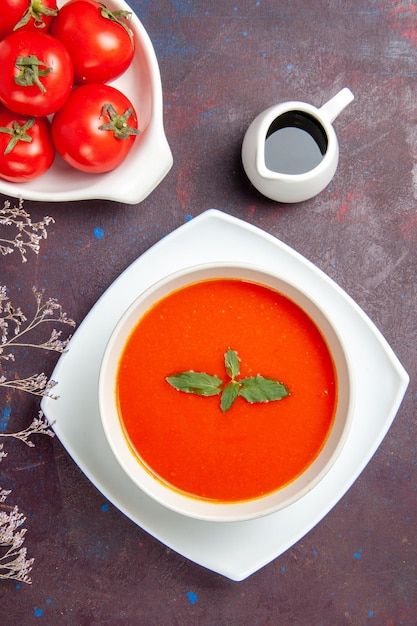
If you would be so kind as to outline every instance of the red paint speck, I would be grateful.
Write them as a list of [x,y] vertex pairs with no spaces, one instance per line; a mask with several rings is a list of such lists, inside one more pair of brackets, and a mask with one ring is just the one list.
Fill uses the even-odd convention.
[[357,199],[358,195],[355,191],[353,187],[349,192],[348,192],[345,200],[341,206],[335,218],[336,222],[340,222],[343,221],[346,212],[352,203],[353,200]]

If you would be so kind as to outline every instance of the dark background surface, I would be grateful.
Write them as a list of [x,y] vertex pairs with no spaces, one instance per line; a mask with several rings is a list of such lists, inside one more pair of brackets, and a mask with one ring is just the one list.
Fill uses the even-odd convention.
[[[405,0],[372,0],[194,1],[166,0],[142,2],[130,1],[151,37],[159,61],[163,87],[165,127],[175,164],[161,185],[138,206],[99,201],[47,204],[27,201],[24,206],[35,222],[47,214],[56,219],[38,255],[22,265],[16,253],[0,259],[0,284],[7,285],[12,301],[23,309],[32,306],[32,284],[56,298],[78,325],[105,289],[136,258],[173,229],[207,209],[215,207],[267,230],[318,265],[353,297],[383,333],[412,379],[398,415],[379,449],[356,483],[322,522],[283,555],[241,583],[232,582],[177,555],[132,523],[102,496],[75,465],[57,439],[38,435],[35,449],[7,440],[8,456],[0,463],[0,486],[12,490],[6,504],[19,507],[26,517],[28,557],[35,557],[31,586],[0,580],[0,624],[149,625],[375,625],[393,626],[417,624],[416,562],[417,486],[416,422],[417,122],[417,6]],[[340,165],[330,186],[310,202],[281,206],[260,196],[248,183],[241,168],[240,149],[245,130],[257,114],[274,103],[295,99],[319,106],[347,85],[356,98],[334,123],[341,147]],[[7,398],[1,389],[2,427],[14,432],[27,426],[39,409],[38,399],[19,393]],[[19,375],[44,371],[50,375],[57,355],[27,352]]]

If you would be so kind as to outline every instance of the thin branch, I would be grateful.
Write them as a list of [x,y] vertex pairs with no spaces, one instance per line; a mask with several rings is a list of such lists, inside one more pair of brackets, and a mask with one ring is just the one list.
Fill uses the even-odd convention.
[[[62,331],[53,328],[46,340],[32,341],[30,333],[44,323],[58,323],[75,327],[75,322],[65,314],[61,306],[55,298],[44,299],[44,292],[32,287],[36,302],[36,311],[30,320],[20,308],[15,308],[8,297],[6,286],[0,286],[0,361],[16,361],[15,349],[19,347],[44,349],[61,353],[66,351],[71,335],[67,339],[61,340]],[[26,519],[16,505],[13,509],[4,504],[7,497],[11,492],[0,488],[0,579],[10,579],[31,584],[30,572],[35,559],[27,559],[27,551],[23,545],[26,529],[21,528]],[[47,227],[54,222],[53,218],[47,216],[38,222],[32,222],[30,215],[23,208],[23,202],[21,198],[18,205],[13,207],[6,201],[0,212],[0,226],[17,230],[15,237],[3,237],[0,227],[0,255],[8,255],[18,250],[23,264],[27,261],[28,250],[38,255],[41,240],[48,237]],[[46,396],[57,399],[50,391],[57,383],[48,379],[44,373],[32,375],[24,379],[7,379],[0,367],[0,387],[27,392],[37,396]],[[40,410],[29,426],[21,431],[10,433],[0,433],[0,438],[14,438],[31,447],[35,445],[32,440],[33,435],[41,434],[54,437],[54,433],[48,420]],[[4,444],[0,442],[0,462],[8,455],[4,450]]]
[[[0,433],[0,438],[14,438],[19,440],[26,444],[29,447],[33,447],[36,445],[32,442],[31,437],[36,434],[40,434],[54,437],[54,433],[51,428],[51,424],[44,415],[42,411],[39,410],[38,417],[33,419],[32,423],[25,429],[21,431],[12,433]],[[0,459],[8,454],[2,451],[3,444],[0,444]]]
[[5,255],[11,254],[17,249],[20,253],[22,262],[27,262],[27,252],[30,250],[38,255],[40,248],[40,241],[47,238],[47,227],[55,221],[52,217],[46,216],[39,222],[32,222],[30,216],[23,208],[23,199],[20,199],[18,206],[12,207],[9,201],[5,202],[3,207],[0,211],[0,226],[14,227],[18,231],[14,239],[4,238],[0,237],[0,254]]
[[10,349],[7,353],[6,349],[17,347],[32,347],[61,353],[65,352],[71,336],[64,340],[61,340],[62,331],[52,330],[47,340],[36,343],[21,340],[39,326],[46,323],[58,323],[75,327],[75,321],[67,316],[56,298],[49,298],[44,301],[44,292],[33,286],[32,290],[36,303],[36,309],[32,319],[28,320],[27,316],[22,312],[21,308],[15,308],[8,297],[7,287],[3,285],[0,289],[0,360],[14,360],[14,354]]
[[[34,560],[33,558],[27,559],[27,551],[23,544],[27,529],[21,528],[26,519],[16,505],[9,513],[0,509],[0,579],[11,579],[29,584],[32,582],[29,576]],[[4,503],[10,491],[4,490],[0,488],[0,503]]]
[[56,400],[59,397],[50,393],[51,389],[57,384],[55,380],[48,380],[47,376],[43,373],[30,376],[24,379],[17,379],[7,380],[5,376],[0,376],[0,387],[10,388],[27,392],[33,395],[44,397],[49,397]]

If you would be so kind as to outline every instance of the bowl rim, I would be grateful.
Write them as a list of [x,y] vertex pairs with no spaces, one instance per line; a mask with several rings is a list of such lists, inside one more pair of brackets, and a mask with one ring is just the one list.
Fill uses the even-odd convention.
[[[335,463],[345,444],[352,422],[355,400],[354,380],[348,347],[340,333],[329,318],[320,303],[294,281],[285,277],[285,272],[273,271],[260,265],[237,262],[222,261],[202,263],[185,267],[164,276],[142,291],[124,311],[116,323],[104,349],[99,371],[98,392],[100,418],[107,441],[118,463],[138,488],[163,506],[187,517],[213,522],[235,522],[259,518],[287,507],[301,498],[319,483]],[[333,426],[317,457],[301,474],[288,484],[273,492],[260,497],[238,502],[218,502],[201,499],[181,492],[161,481],[142,463],[131,449],[123,432],[117,409],[114,383],[118,360],[114,356],[119,356],[134,326],[152,305],[151,301],[137,317],[136,310],[150,299],[155,303],[170,293],[186,285],[212,278],[237,278],[261,284],[292,299],[290,295],[267,282],[258,279],[260,275],[287,288],[308,304],[327,327],[326,333],[316,319],[298,301],[293,299],[315,323],[325,340],[335,365],[337,376],[347,387],[341,399],[338,386],[338,392],[334,423],[342,411],[344,416],[340,435],[336,436]],[[331,444],[332,450],[328,459],[316,473],[315,469]],[[109,371],[113,374],[111,388],[109,392]],[[170,289],[170,285],[179,280],[181,284]],[[294,486],[302,483],[302,487],[295,492]],[[159,291],[163,291],[163,295],[155,298]],[[207,277],[201,277],[201,273],[209,273]],[[133,324],[127,324],[133,316]],[[330,346],[328,338],[330,333]]]

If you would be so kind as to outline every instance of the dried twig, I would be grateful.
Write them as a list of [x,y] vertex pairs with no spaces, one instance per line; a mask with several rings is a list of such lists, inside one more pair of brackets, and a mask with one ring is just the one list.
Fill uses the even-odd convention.
[[27,251],[31,250],[37,255],[40,249],[40,241],[47,238],[47,226],[55,221],[52,217],[46,216],[39,222],[32,222],[30,216],[23,208],[23,201],[21,198],[17,206],[12,207],[9,201],[5,202],[3,207],[0,211],[0,225],[16,228],[18,232],[13,239],[9,239],[0,237],[0,254],[5,255],[11,254],[16,250],[20,251],[22,262],[27,262]]
[[[54,433],[49,422],[41,410],[39,412],[37,418],[34,418],[31,424],[27,428],[17,432],[9,433],[0,433],[0,438],[14,438],[19,440],[26,444],[29,447],[34,447],[35,445],[31,439],[34,434],[40,434],[47,435],[54,438]],[[8,453],[2,452],[3,444],[0,444],[0,463],[2,458],[6,457]]]
[[75,322],[63,311],[62,307],[55,298],[49,298],[43,301],[44,292],[32,287],[36,302],[36,309],[30,321],[19,307],[15,308],[8,297],[6,286],[0,286],[0,360],[14,360],[14,355],[11,350],[6,353],[6,349],[18,347],[33,347],[60,352],[64,352],[71,337],[69,337],[63,341],[60,339],[62,332],[53,328],[48,339],[35,344],[26,338],[29,333],[42,324],[53,322],[75,327]]
[[[8,512],[0,510],[0,579],[12,579],[29,584],[32,582],[29,576],[34,559],[26,559],[27,551],[23,544],[27,529],[21,528],[26,519],[16,506]],[[3,504],[11,491],[0,489],[0,503]]]
[[[34,348],[62,353],[66,351],[70,337],[61,340],[62,331],[53,328],[46,339],[33,338],[32,331],[47,323],[58,323],[75,327],[75,322],[65,314],[61,306],[55,298],[44,299],[43,291],[32,288],[36,303],[35,314],[29,319],[19,307],[15,308],[9,299],[6,286],[0,286],[0,362],[15,362],[18,348]],[[7,507],[4,503],[11,491],[0,488],[0,579],[12,579],[31,584],[30,573],[34,559],[26,559],[27,550],[23,545],[26,529],[21,528],[26,519],[17,507]],[[47,238],[47,226],[54,222],[53,218],[45,217],[39,222],[32,222],[30,216],[23,208],[23,199],[14,207],[7,201],[0,211],[0,226],[18,229],[14,238],[3,238],[0,230],[0,255],[9,255],[18,249],[23,263],[27,261],[27,251],[39,253],[41,240]],[[26,392],[39,396],[58,397],[50,393],[56,382],[48,379],[44,373],[32,375],[26,378],[7,378],[4,374],[4,367],[0,367],[0,390],[4,388]],[[30,447],[35,447],[31,437],[37,433],[54,437],[51,425],[40,410],[38,415],[27,428],[17,432],[0,433],[0,438],[13,438],[21,441]],[[0,463],[7,455],[3,443],[0,443]]]

